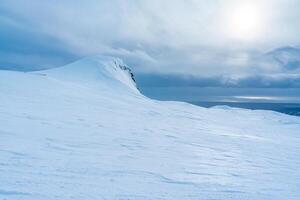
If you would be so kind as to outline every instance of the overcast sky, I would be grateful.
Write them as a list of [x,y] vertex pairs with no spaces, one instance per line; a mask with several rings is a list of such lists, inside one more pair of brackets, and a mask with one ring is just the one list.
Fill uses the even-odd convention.
[[[156,77],[161,81],[161,76],[170,75],[173,81],[192,75],[197,79],[204,80],[208,84],[217,80],[219,85],[238,84],[243,81],[250,81],[253,86],[260,79],[260,86],[267,83],[267,85],[277,84],[287,87],[299,87],[300,71],[299,63],[293,60],[292,65],[284,67],[264,56],[269,52],[281,47],[291,46],[297,49],[300,43],[300,0],[160,0],[34,0],[1,0],[0,7],[0,67],[5,68],[21,68],[26,69],[59,66],[83,57],[98,54],[112,55],[123,58],[133,69],[136,73]],[[290,84],[285,83],[288,79]]]

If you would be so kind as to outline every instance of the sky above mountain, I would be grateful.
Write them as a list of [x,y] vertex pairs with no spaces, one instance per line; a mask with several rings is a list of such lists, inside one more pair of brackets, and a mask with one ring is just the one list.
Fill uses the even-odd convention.
[[134,72],[149,77],[141,84],[150,85],[154,82],[164,84],[163,77],[169,76],[167,84],[182,82],[192,79],[187,85],[202,85],[266,87],[299,87],[300,73],[300,50],[299,46],[300,24],[299,0],[184,0],[164,1],[154,0],[136,0],[132,1],[114,0],[110,1],[98,0],[63,0],[33,0],[29,2],[25,0],[2,0],[0,6],[0,68],[6,68],[28,70],[59,66],[73,61],[85,56],[100,54],[120,57],[133,68]]

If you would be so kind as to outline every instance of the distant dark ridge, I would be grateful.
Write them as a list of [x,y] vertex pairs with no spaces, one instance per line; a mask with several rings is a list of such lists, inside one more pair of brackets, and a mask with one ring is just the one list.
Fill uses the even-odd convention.
[[23,66],[11,66],[7,65],[9,66],[0,66],[0,70],[18,71],[25,72],[37,71],[41,70],[45,70],[53,68],[54,67],[33,67],[25,66],[27,67]]

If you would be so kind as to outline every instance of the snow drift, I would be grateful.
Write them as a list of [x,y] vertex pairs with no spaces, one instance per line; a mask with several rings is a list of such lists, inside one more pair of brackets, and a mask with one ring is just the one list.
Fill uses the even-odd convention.
[[145,97],[137,90],[129,68],[119,59],[109,57],[97,56],[79,61],[60,68],[29,73],[6,71],[0,71],[0,199],[41,199],[48,200],[61,199],[65,200],[72,199],[214,199],[298,199],[300,195],[300,118],[269,111],[255,111],[222,107],[208,109],[178,102],[160,102]]

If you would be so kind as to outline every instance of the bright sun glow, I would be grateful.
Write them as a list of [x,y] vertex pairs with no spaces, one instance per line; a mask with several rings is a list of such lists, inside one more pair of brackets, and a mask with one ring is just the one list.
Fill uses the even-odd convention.
[[248,40],[252,40],[258,38],[261,33],[263,24],[263,19],[261,10],[258,6],[254,4],[249,3],[247,4],[243,4],[237,5],[228,10],[227,24],[228,30],[230,36],[239,39]]

